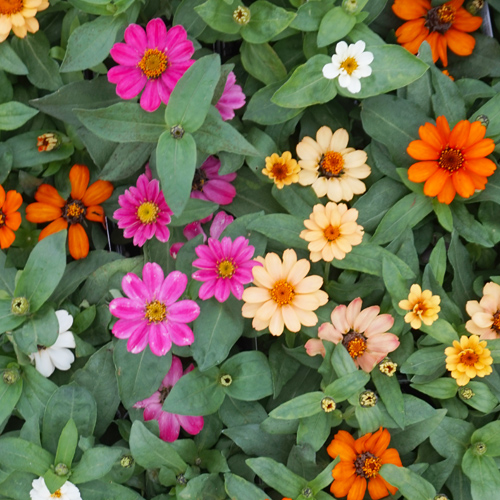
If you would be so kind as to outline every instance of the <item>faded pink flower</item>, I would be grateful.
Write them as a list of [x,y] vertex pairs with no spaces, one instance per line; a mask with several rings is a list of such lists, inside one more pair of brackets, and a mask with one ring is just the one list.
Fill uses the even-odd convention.
[[466,309],[471,318],[465,325],[466,329],[472,334],[479,335],[481,340],[494,339],[500,338],[500,286],[493,282],[489,282],[484,285],[483,292],[483,296],[479,302],[475,300],[468,301],[466,305]]
[[135,97],[144,89],[140,99],[141,108],[151,113],[160,107],[161,102],[167,105],[171,93],[178,82],[185,72],[195,61],[190,59],[194,52],[194,46],[187,38],[187,33],[181,25],[174,26],[167,31],[165,24],[159,17],[148,22],[146,30],[136,24],[130,24],[124,32],[125,43],[116,43],[110,51],[111,57],[119,64],[108,71],[108,81],[117,84],[116,91],[119,96],[124,99],[131,99]]
[[144,408],[143,416],[145,421],[153,420],[154,419],[158,420],[161,439],[168,442],[172,442],[178,439],[181,427],[187,432],[192,435],[196,435],[202,430],[204,423],[204,418],[201,416],[187,416],[170,413],[162,410],[163,403],[172,388],[182,376],[188,373],[194,369],[193,363],[183,373],[182,362],[178,357],[172,355],[172,364],[167,374],[163,380],[157,392],[148,398],[134,404],[134,408]]
[[219,175],[218,172],[221,165],[220,160],[210,155],[205,162],[196,170],[192,185],[191,197],[213,202],[222,205],[230,204],[233,200],[236,194],[236,190],[230,182],[236,178],[236,173],[232,173],[224,175]]
[[322,340],[337,343],[342,342],[354,361],[355,365],[367,372],[371,372],[374,367],[391,352],[398,348],[400,343],[398,337],[387,331],[392,327],[394,320],[390,314],[379,314],[380,310],[379,306],[371,306],[361,311],[362,299],[358,297],[351,302],[348,306],[342,305],[337,306],[331,313],[331,323],[324,323],[319,327],[318,334],[319,339],[311,339],[307,341],[305,347],[307,352],[311,357],[320,354],[324,356],[326,352]]
[[234,110],[243,107],[247,101],[240,85],[236,84],[236,76],[232,70],[228,75],[222,95],[215,106],[219,112],[224,121],[231,120],[235,115]]
[[113,325],[112,332],[117,338],[128,339],[127,348],[129,352],[136,353],[142,352],[148,343],[152,352],[159,357],[165,354],[170,350],[172,343],[180,346],[191,345],[194,340],[193,332],[187,324],[195,320],[201,311],[198,305],[194,300],[178,300],[185,291],[188,280],[186,275],[178,271],[172,271],[165,279],[162,268],[157,263],[146,263],[143,268],[143,280],[133,273],[127,273],[122,280],[122,288],[128,298],[116,298],[110,302],[109,307],[111,314],[120,319]]

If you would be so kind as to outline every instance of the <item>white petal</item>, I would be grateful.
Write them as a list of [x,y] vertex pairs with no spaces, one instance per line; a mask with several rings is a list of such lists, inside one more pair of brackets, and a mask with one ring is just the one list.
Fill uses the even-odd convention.
[[338,54],[343,59],[348,49],[347,43],[344,41],[340,41],[342,42],[338,42],[335,49],[336,54]]
[[328,79],[333,79],[335,78],[340,74],[339,67],[331,63],[324,65],[322,72],[323,72],[323,76]]
[[372,73],[372,68],[369,66],[359,66],[351,75],[355,78],[361,78],[370,76]]
[[71,327],[73,323],[73,317],[65,310],[59,310],[55,312],[59,323],[59,333],[62,333],[68,331]]
[[351,80],[347,88],[349,92],[354,93],[352,94],[358,93],[361,89],[361,85],[359,79],[352,76],[351,75]]
[[55,343],[50,347],[52,348],[75,348],[76,346],[73,333],[68,331],[60,334],[58,338]]
[[363,52],[356,57],[359,66],[361,66],[368,65],[372,63],[374,58],[373,54],[370,52]]
[[55,349],[51,348],[49,352],[50,357],[52,361],[56,368],[60,370],[65,371],[69,370],[71,366],[75,359],[73,354],[70,350],[66,349]]
[[349,47],[351,56],[356,56],[362,53],[365,49],[366,45],[364,41],[360,40],[354,44],[351,44]]
[[340,86],[344,88],[347,88],[349,85],[351,81],[351,76],[346,73],[345,74],[341,74],[338,81]]
[[54,372],[55,368],[53,364],[49,354],[46,349],[34,354],[35,361],[35,365],[38,372],[42,374],[43,376],[48,377]]

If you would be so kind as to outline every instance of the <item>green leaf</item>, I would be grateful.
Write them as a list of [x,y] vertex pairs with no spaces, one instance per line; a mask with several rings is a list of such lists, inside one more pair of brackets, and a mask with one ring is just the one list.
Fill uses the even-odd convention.
[[99,178],[104,180],[115,181],[125,179],[140,169],[148,159],[153,149],[152,143],[133,142],[131,143],[118,144],[115,150],[109,158],[99,174]]
[[461,120],[466,118],[465,104],[463,100],[458,87],[456,83],[434,66],[431,69],[431,74],[432,82],[435,92],[431,97],[435,116],[440,116],[444,115],[447,119],[451,129]]
[[241,46],[240,51],[241,57],[241,61],[246,71],[255,78],[267,85],[283,80],[287,75],[287,71],[283,63],[272,47],[268,43],[260,44],[249,43],[244,41]]
[[208,500],[226,500],[226,494],[224,490],[224,486],[219,474],[202,474],[196,477],[195,477],[188,482],[187,486],[178,493],[178,500],[196,500],[202,498]]
[[453,227],[466,241],[480,245],[487,248],[491,248],[495,244],[485,226],[478,222],[472,214],[470,214],[465,205],[461,203],[453,203],[450,206],[453,217]]
[[338,377],[341,377],[348,374],[356,372],[358,369],[354,363],[354,362],[347,350],[340,341],[334,348],[331,358],[331,365],[335,371]]
[[420,330],[424,332],[440,342],[447,345],[452,345],[454,340],[459,340],[459,336],[456,330],[452,327],[450,323],[442,319],[437,319],[432,325],[428,326],[424,324],[421,325]]
[[398,304],[400,300],[407,298],[409,290],[406,279],[403,278],[394,263],[385,257],[384,256],[382,266],[382,274],[385,285],[392,299],[392,304],[396,311],[401,312]]
[[[111,9],[105,8],[109,5],[106,0],[69,0],[69,3],[78,9],[84,12],[91,14],[97,15],[110,16],[114,14],[111,11]],[[118,2],[114,4],[117,5]]]
[[11,310],[12,306],[12,298],[7,300],[0,300],[0,333],[2,333],[13,330],[23,323],[28,317],[24,316],[14,315]]
[[38,111],[20,102],[11,101],[6,103],[0,104],[0,130],[14,130],[20,127],[36,115],[38,114]]
[[28,70],[23,62],[16,53],[11,47],[7,39],[3,41],[0,45],[0,69],[12,74],[19,75],[28,75]]
[[454,270],[454,275],[452,283],[452,295],[455,302],[461,309],[465,309],[465,305],[468,300],[473,299],[472,289],[472,283],[474,279],[474,274],[472,268],[471,260],[467,250],[460,241],[457,232],[453,231],[452,237],[448,252],[448,258]]
[[290,420],[307,417],[311,416],[323,411],[322,409],[321,402],[325,395],[323,392],[309,392],[299,396],[281,405],[270,412],[269,416],[273,418],[280,419]]
[[459,392],[460,399],[466,404],[484,413],[490,413],[498,404],[499,400],[485,383],[481,382],[474,382],[472,381],[467,384],[467,388],[471,389],[475,395],[469,399],[462,398]]
[[409,500],[432,500],[436,494],[436,491],[433,485],[428,482],[419,475],[413,472],[409,469],[391,464],[384,464],[380,470],[380,475],[390,484],[398,488],[403,496]]
[[296,248],[307,249],[308,243],[299,236],[300,232],[304,229],[303,219],[287,214],[270,214],[262,217],[254,221],[248,225],[248,229],[256,231],[271,239],[273,239],[288,246]]
[[361,370],[357,370],[341,377],[327,386],[324,391],[326,395],[332,397],[336,403],[342,402],[358,392],[367,384],[370,379],[370,375]]
[[9,470],[15,470],[29,472],[39,476],[43,476],[47,469],[53,464],[54,456],[49,452],[33,443],[18,438],[10,437],[3,437],[0,441],[0,464]]
[[486,450],[484,454],[487,456],[493,457],[500,456],[500,421],[495,421],[489,423],[477,430],[472,434],[471,439],[472,447],[476,442],[481,442],[486,445]]
[[430,436],[430,441],[432,445],[441,456],[452,459],[456,465],[460,464],[464,453],[469,446],[471,436],[474,430],[474,426],[469,422],[461,420],[455,418],[445,417],[441,422],[438,428]]
[[435,245],[431,253],[429,260],[429,264],[433,274],[436,279],[441,286],[443,285],[444,278],[446,271],[446,265],[447,261],[445,241],[444,242],[444,237],[441,237]]
[[228,473],[224,475],[226,493],[232,498],[236,498],[239,500],[268,500],[266,495],[263,491],[253,484],[247,481],[241,477],[235,474]]
[[396,376],[388,376],[380,372],[377,366],[371,371],[371,376],[377,390],[377,391],[389,414],[399,427],[403,429],[405,425],[404,404],[403,396],[399,382]]
[[29,317],[24,323],[23,327],[14,332],[14,338],[20,350],[29,355],[38,352],[38,345],[49,347],[56,342],[59,334],[59,324],[54,309],[48,306],[44,306],[37,313]]
[[471,492],[473,500],[482,500],[490,498],[495,498],[500,488],[500,473],[494,459],[489,456],[481,456],[475,455],[471,447],[465,453],[462,462],[462,470],[466,476],[471,480]]
[[296,16],[290,25],[291,28],[306,32],[314,32],[318,31],[322,18],[331,8],[333,4],[333,0],[324,0],[320,2],[313,1],[304,3],[298,8]]
[[352,29],[356,23],[356,17],[353,15],[345,11],[342,7],[338,6],[331,9],[325,14],[321,21],[317,37],[317,47],[325,47],[345,37]]
[[185,208],[179,216],[173,216],[170,225],[172,227],[182,227],[190,223],[204,218],[215,212],[219,206],[214,203],[194,198],[189,198]]
[[497,94],[489,100],[474,113],[471,118],[471,121],[475,120],[478,116],[483,115],[487,116],[489,121],[486,133],[486,137],[492,138],[494,141],[498,141],[500,138],[500,94]]
[[55,465],[62,463],[66,465],[70,470],[76,450],[78,442],[78,431],[75,423],[73,419],[69,419],[62,431],[59,439],[55,459]]
[[[20,399],[23,387],[23,382],[22,378],[18,379],[15,383],[11,384],[6,384],[2,377],[0,380],[0,424],[10,417],[19,400]],[[1,440],[0,442],[0,449],[1,447]]]
[[446,399],[454,397],[458,391],[458,387],[455,380],[451,378],[440,378],[424,384],[410,384],[411,387],[423,393],[435,398],[442,399]]
[[82,498],[88,498],[94,500],[108,500],[112,499],[121,500],[143,500],[142,496],[132,489],[106,480],[98,480],[78,485]]
[[[115,447],[108,448],[110,447],[99,446],[85,451],[79,463],[73,468],[71,476],[71,482],[75,484],[83,483],[104,477],[111,470],[123,453],[121,448]],[[134,454],[134,457],[137,461],[137,457]]]
[[401,367],[401,372],[406,373],[420,375],[427,375],[434,372],[436,368],[442,365],[444,369],[444,363],[446,356],[444,352],[445,347],[443,345],[426,348],[421,348],[414,353],[405,361]]
[[240,26],[233,18],[233,12],[238,6],[234,4],[232,5],[224,1],[216,0],[208,0],[208,1],[199,6],[194,9],[199,16],[212,28],[223,33],[236,34],[240,31]]
[[204,2],[204,0],[183,0],[177,8],[174,17],[172,24],[173,26],[178,25],[182,25],[186,30],[189,36],[196,38],[202,33],[206,26],[206,24],[199,15],[193,14],[193,10]]

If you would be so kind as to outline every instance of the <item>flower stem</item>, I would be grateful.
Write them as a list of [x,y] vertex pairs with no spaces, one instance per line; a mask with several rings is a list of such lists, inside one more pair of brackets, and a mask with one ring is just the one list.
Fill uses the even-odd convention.
[[324,277],[324,283],[326,283],[328,282],[330,267],[330,262],[325,262]]

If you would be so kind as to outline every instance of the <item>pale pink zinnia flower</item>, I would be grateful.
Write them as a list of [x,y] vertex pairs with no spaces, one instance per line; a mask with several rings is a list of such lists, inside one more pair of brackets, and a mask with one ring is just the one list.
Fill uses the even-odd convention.
[[253,281],[252,268],[260,263],[251,260],[255,249],[244,236],[239,236],[233,243],[229,237],[224,237],[221,242],[213,238],[209,238],[208,245],[200,245],[196,247],[195,251],[199,258],[193,262],[193,266],[201,269],[194,272],[192,276],[195,280],[204,282],[199,291],[199,296],[202,300],[206,300],[214,296],[221,303],[227,300],[231,292],[240,301],[244,290],[244,285]]
[[194,47],[191,41],[187,40],[187,33],[181,25],[174,26],[167,31],[165,24],[161,19],[155,18],[148,22],[146,30],[136,24],[129,25],[124,33],[125,43],[116,43],[109,53],[119,65],[110,69],[107,74],[109,82],[117,84],[116,92],[122,99],[131,99],[135,97],[144,89],[140,99],[140,104],[143,109],[149,112],[155,111],[162,103],[167,104],[171,93],[178,82],[185,72],[195,61],[190,59],[194,52]]
[[166,226],[171,220],[172,213],[165,200],[163,193],[160,188],[158,179],[149,181],[146,174],[141,174],[138,179],[136,187],[132,186],[124,194],[119,196],[118,201],[121,208],[115,211],[113,216],[118,222],[118,227],[124,230],[124,237],[128,238],[133,237],[133,244],[142,247],[146,241],[156,236],[159,241],[164,242],[168,241],[170,234],[169,230]]
[[371,372],[375,365],[384,359],[388,353],[394,351],[400,344],[398,337],[387,331],[392,327],[394,320],[390,314],[379,314],[380,310],[379,306],[371,306],[361,311],[362,299],[358,297],[351,302],[348,306],[342,305],[337,306],[331,313],[331,323],[323,323],[319,328],[318,333],[319,339],[311,339],[307,341],[305,346],[307,353],[311,356],[319,354],[325,355],[325,348],[322,341],[329,341],[337,344],[341,341],[353,359],[356,366],[361,368],[366,372]]
[[198,305],[194,300],[178,300],[185,291],[188,280],[186,275],[178,271],[172,271],[165,279],[162,268],[157,263],[146,263],[143,269],[143,280],[133,273],[127,273],[122,280],[122,288],[128,298],[116,298],[110,302],[109,307],[111,314],[120,319],[113,325],[112,332],[117,338],[128,339],[127,348],[129,352],[136,353],[142,352],[148,343],[152,352],[159,357],[165,354],[170,350],[172,343],[180,346],[191,345],[194,340],[193,332],[187,324],[195,320],[201,311]]
[[133,408],[144,408],[143,416],[145,421],[156,419],[159,423],[160,437],[163,441],[172,442],[178,439],[181,427],[187,432],[192,435],[196,435],[202,430],[204,423],[204,418],[201,416],[187,416],[170,413],[162,410],[163,403],[172,388],[182,376],[188,373],[194,369],[193,363],[183,372],[181,360],[177,356],[172,356],[172,364],[167,374],[163,380],[158,390],[150,397],[135,404]]
[[246,101],[245,94],[244,94],[240,85],[236,84],[236,76],[232,70],[228,75],[222,95],[215,106],[219,112],[223,121],[231,120],[235,115],[234,110],[243,107]]
[[468,301],[466,305],[466,309],[471,318],[465,325],[466,329],[472,334],[479,335],[481,340],[490,339],[495,339],[500,338],[500,286],[493,282],[489,282],[484,285],[483,292],[483,296],[479,302],[475,300]]
[[210,155],[205,162],[196,170],[192,185],[191,198],[195,198],[213,202],[222,205],[230,204],[233,200],[236,194],[236,190],[230,182],[236,178],[236,173],[232,173],[224,175],[219,175],[218,172],[221,165],[220,160]]

